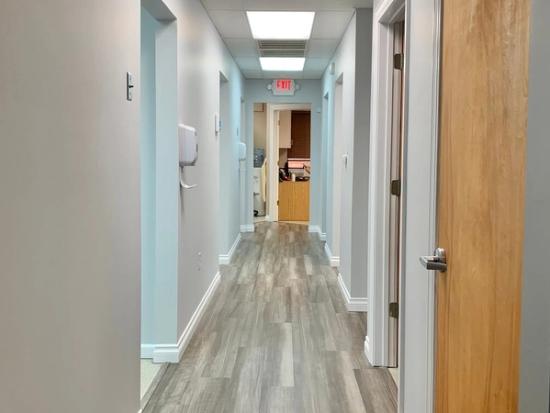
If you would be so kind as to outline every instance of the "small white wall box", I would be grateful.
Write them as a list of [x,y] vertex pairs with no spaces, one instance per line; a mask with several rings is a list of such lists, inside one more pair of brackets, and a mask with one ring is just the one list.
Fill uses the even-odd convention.
[[198,136],[195,128],[186,125],[180,124],[178,127],[179,151],[179,163],[181,167],[187,166],[191,166],[195,165],[198,158]]
[[246,144],[242,142],[237,143],[238,147],[239,160],[242,161],[246,160]]

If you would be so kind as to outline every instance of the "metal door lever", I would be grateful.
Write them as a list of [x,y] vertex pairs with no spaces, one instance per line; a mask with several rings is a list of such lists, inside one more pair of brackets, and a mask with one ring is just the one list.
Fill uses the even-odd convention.
[[442,272],[446,272],[447,268],[446,251],[442,248],[437,248],[432,256],[421,256],[420,259],[421,264],[427,269],[430,270]]

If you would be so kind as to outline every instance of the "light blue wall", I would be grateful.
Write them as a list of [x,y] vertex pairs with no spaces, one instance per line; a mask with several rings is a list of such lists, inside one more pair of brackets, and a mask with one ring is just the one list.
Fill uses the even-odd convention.
[[[235,133],[236,126],[240,126],[240,117],[233,114],[240,109],[243,92],[243,76],[200,1],[194,0],[165,0],[166,4],[178,20],[177,87],[173,89],[177,92],[178,104],[177,122],[195,127],[198,133],[199,147],[199,156],[195,166],[185,168],[184,176],[187,182],[199,185],[193,190],[179,191],[179,209],[178,270],[177,285],[173,288],[177,295],[177,339],[168,343],[175,344],[182,335],[219,270],[220,241],[222,237],[220,223],[220,205],[225,205],[233,195],[238,201],[239,181],[231,178],[230,183],[220,191],[220,137],[216,136],[214,129],[214,114],[220,112],[220,71],[228,79],[231,120],[237,123],[228,129]],[[229,213],[236,216],[227,220],[234,225],[227,232],[226,239],[234,239],[239,221],[239,214],[234,201],[230,201]],[[223,194],[226,189],[229,196]]]
[[246,193],[246,210],[245,225],[253,225],[252,173],[253,167],[253,103],[290,104],[311,104],[311,164],[312,168],[310,210],[310,226],[321,226],[322,216],[322,165],[321,161],[322,147],[322,97],[320,80],[296,80],[301,87],[294,96],[274,96],[267,88],[270,80],[246,80],[246,113],[247,133],[246,138],[248,155],[247,160]]
[[222,121],[222,129],[220,139],[220,254],[227,254],[233,245],[240,232],[240,219],[241,203],[238,149],[238,144],[241,140],[241,112],[242,82],[233,80],[220,83],[220,117]]
[[178,250],[180,242],[179,231],[180,186],[179,181],[179,152],[177,128],[178,122],[177,103],[177,23],[163,23],[156,33],[156,193],[156,271],[155,294],[155,343],[171,343],[178,340],[177,328],[178,304],[177,290],[178,286]]
[[141,337],[142,343],[153,343],[154,337],[154,300],[153,296],[155,277],[155,241],[156,237],[155,228],[156,213],[155,208],[155,179],[156,151],[155,147],[156,125],[155,100],[155,33],[160,24],[142,7],[141,16],[141,66],[140,97],[141,101],[140,132],[141,187],[141,281],[142,287],[141,300],[142,304],[141,311]]
[[[325,196],[327,200],[326,219],[327,242],[333,253],[340,258],[340,275],[353,298],[367,298],[367,270],[368,192],[369,170],[370,115],[372,48],[372,9],[357,9],[332,60],[336,66],[334,75],[327,69],[322,80],[323,95],[328,94],[328,117],[325,129],[327,173]],[[334,127],[335,119],[335,98],[336,80],[343,78],[342,95],[342,130],[336,131]],[[339,139],[339,146],[344,154],[348,154],[348,168],[336,164],[341,158],[334,156],[335,139]],[[336,167],[342,167],[340,188],[341,195],[335,190],[331,177]],[[339,238],[334,232],[339,223]],[[339,213],[335,205],[336,201],[340,203]]]
[[141,157],[142,257],[142,321],[141,335],[142,345],[177,342],[177,299],[179,227],[179,181],[177,127],[177,49],[176,40],[177,32],[176,23],[161,23],[142,7],[141,56],[141,75],[140,79],[141,93]]

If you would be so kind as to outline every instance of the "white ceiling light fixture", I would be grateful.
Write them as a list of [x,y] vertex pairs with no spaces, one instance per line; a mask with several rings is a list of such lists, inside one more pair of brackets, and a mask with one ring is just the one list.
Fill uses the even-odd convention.
[[294,71],[296,72],[303,71],[305,63],[305,58],[292,58],[270,57],[261,57],[260,60],[261,66],[263,71],[267,71],[290,72]]
[[259,40],[265,39],[280,40],[305,40],[310,39],[315,16],[315,12],[284,12],[278,11],[272,12],[252,11],[248,11],[247,15],[253,38]]

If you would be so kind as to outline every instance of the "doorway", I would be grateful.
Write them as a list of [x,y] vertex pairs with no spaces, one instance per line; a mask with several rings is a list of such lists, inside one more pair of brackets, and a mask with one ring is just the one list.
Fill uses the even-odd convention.
[[253,132],[253,141],[254,145],[253,150],[253,208],[254,222],[269,221],[268,209],[269,205],[268,176],[268,165],[267,150],[268,146],[267,107],[267,103],[254,103]]
[[253,186],[253,213],[255,222],[268,221],[278,221],[293,222],[306,225],[309,223],[310,210],[311,146],[311,104],[271,104],[257,101],[254,105],[253,131],[254,153]]
[[401,266],[402,244],[401,230],[402,226],[402,212],[401,189],[403,178],[403,157],[402,150],[404,143],[404,77],[403,73],[405,58],[404,51],[405,31],[404,14],[401,19],[392,24],[393,38],[393,71],[391,115],[392,120],[391,131],[391,155],[390,176],[391,184],[389,189],[390,193],[389,214],[390,221],[389,246],[389,302],[390,307],[388,323],[389,328],[388,353],[388,366],[397,385],[399,385],[398,367],[399,363],[399,303],[401,279]]
[[156,346],[161,343],[170,342],[173,325],[168,322],[175,317],[170,298],[177,285],[178,268],[177,261],[178,232],[172,228],[178,228],[179,194],[177,122],[177,24],[174,16],[162,1],[144,2],[141,8],[141,56],[140,99],[141,206],[141,395],[142,407],[146,404],[166,367],[156,356]]
[[278,220],[280,221],[309,224],[310,196],[311,159],[311,110],[282,110],[275,113],[278,118],[278,147],[279,151],[278,164],[279,177],[278,190]]

